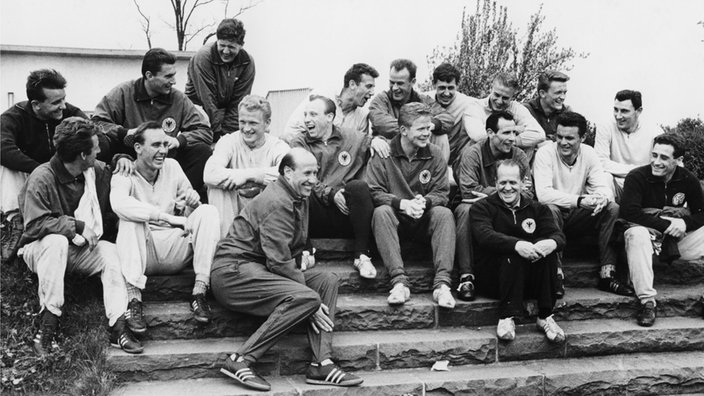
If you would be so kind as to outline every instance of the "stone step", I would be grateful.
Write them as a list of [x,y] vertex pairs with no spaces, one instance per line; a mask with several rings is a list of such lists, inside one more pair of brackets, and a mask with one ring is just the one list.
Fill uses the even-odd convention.
[[132,382],[114,390],[111,396],[196,395],[202,396],[231,395],[303,395],[307,396],[330,395],[416,395],[457,395],[480,394],[484,395],[605,394],[699,394],[704,392],[704,351],[672,353],[652,353],[500,363],[482,366],[471,365],[452,367],[446,372],[436,372],[425,369],[402,369],[360,373],[365,382],[359,387],[347,388],[307,385],[303,376],[275,377],[268,378],[272,386],[272,391],[268,393],[247,390],[225,376],[199,379],[182,379],[163,381]]
[[[495,326],[363,332],[342,332],[335,334],[333,359],[343,368],[350,371],[364,371],[431,367],[436,360],[448,360],[452,366],[469,365],[482,365],[519,360],[550,359],[636,353],[704,350],[704,321],[700,318],[673,317],[660,319],[652,328],[639,327],[634,321],[617,319],[560,322],[567,336],[565,344],[550,344],[534,324],[518,325],[516,339],[512,342],[498,341],[495,334]],[[143,355],[130,355],[118,349],[110,349],[107,362],[120,379],[129,381],[170,380],[219,376],[219,368],[226,358],[246,341],[245,337],[192,340],[146,341]],[[305,334],[285,336],[255,367],[263,376],[303,374],[311,356]]]
[[[393,330],[425,328],[494,325],[498,319],[498,301],[481,297],[472,302],[458,301],[453,311],[438,308],[430,294],[413,294],[410,301],[399,307],[390,307],[386,301],[387,294],[347,294],[339,296],[336,317],[336,330],[343,331]],[[197,324],[193,318],[188,303],[180,302],[145,302],[145,316],[149,329],[145,336],[149,339],[165,339],[223,337],[250,335],[263,320],[251,316],[229,312],[212,300],[213,321],[206,325]],[[569,288],[564,299],[558,301],[555,312],[556,320],[574,320],[628,318],[634,320],[639,305],[635,298],[619,296],[594,289]],[[700,285],[677,286],[669,285],[658,288],[658,314],[662,317],[676,316],[701,317],[704,305],[704,291]],[[528,304],[528,311],[533,315],[537,314],[534,304]]]

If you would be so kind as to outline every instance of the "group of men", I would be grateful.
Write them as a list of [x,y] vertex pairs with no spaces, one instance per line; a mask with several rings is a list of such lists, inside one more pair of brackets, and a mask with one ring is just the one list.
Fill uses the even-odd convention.
[[[306,320],[313,359],[305,374],[308,383],[349,386],[361,384],[362,379],[339,368],[330,358],[339,279],[316,264],[311,238],[350,237],[354,242],[354,266],[363,278],[376,278],[377,270],[371,259],[376,251],[390,277],[389,305],[402,305],[412,297],[401,251],[401,241],[430,242],[434,267],[433,298],[443,309],[454,309],[453,286],[459,299],[472,301],[476,293],[499,299],[498,338],[509,341],[516,337],[513,317],[523,315],[525,299],[537,298],[537,325],[551,342],[564,342],[565,334],[551,316],[556,300],[565,294],[561,255],[569,236],[596,235],[599,254],[599,289],[622,295],[636,295],[641,303],[637,323],[650,327],[657,317],[652,265],[652,253],[665,252],[666,260],[704,258],[704,198],[697,178],[681,166],[685,147],[679,138],[641,120],[641,93],[624,89],[614,96],[614,121],[597,127],[595,148],[582,144],[589,130],[587,120],[564,104],[569,77],[556,71],[540,74],[536,96],[524,105],[513,99],[520,86],[510,74],[498,73],[487,97],[478,100],[458,92],[461,72],[449,64],[439,65],[433,72],[434,97],[416,91],[416,65],[405,58],[390,63],[389,90],[373,95],[378,72],[368,64],[356,63],[345,73],[342,88],[313,92],[292,114],[280,138],[269,132],[272,110],[268,100],[250,93],[255,75],[254,60],[243,48],[245,31],[241,21],[226,18],[218,27],[216,42],[204,46],[190,61],[185,94],[175,89],[175,56],[160,48],[149,50],[143,58],[141,78],[115,86],[97,105],[91,119],[64,99],[66,80],[55,70],[32,71],[27,82],[27,99],[2,113],[2,212],[20,211],[25,225],[18,253],[39,278],[41,323],[33,344],[39,355],[52,351],[63,301],[65,273],[101,274],[111,343],[130,353],[142,353],[143,346],[135,335],[147,331],[141,295],[149,275],[178,273],[192,263],[196,275],[190,303],[196,322],[210,322],[207,289],[225,309],[267,318],[257,331],[228,358],[220,371],[251,389],[268,390],[270,386],[251,366],[293,326]],[[619,234],[623,234],[629,274],[634,288],[617,276]],[[459,273],[459,284],[453,285],[453,269]]]

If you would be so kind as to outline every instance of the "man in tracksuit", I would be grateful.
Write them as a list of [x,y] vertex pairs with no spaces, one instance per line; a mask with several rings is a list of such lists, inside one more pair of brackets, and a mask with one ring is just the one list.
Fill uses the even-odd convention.
[[300,148],[294,148],[282,158],[279,168],[279,178],[248,204],[234,220],[227,236],[220,241],[217,247],[211,274],[213,294],[219,303],[229,310],[268,318],[257,331],[233,354],[226,361],[221,371],[245,386],[253,389],[267,391],[272,387],[249,366],[263,356],[280,338],[300,322],[309,319],[308,338],[314,359],[306,373],[307,383],[343,386],[359,385],[363,380],[342,370],[331,361],[332,334],[338,290],[338,276],[328,271],[302,271],[314,265],[315,260],[308,250],[308,198],[317,182],[318,164],[312,154]]
[[455,226],[452,212],[447,208],[449,188],[446,162],[439,147],[430,143],[431,127],[431,114],[429,106],[421,103],[408,103],[401,107],[399,115],[400,133],[390,141],[390,156],[385,159],[375,155],[368,164],[366,176],[375,206],[372,222],[372,228],[380,254],[391,278],[392,287],[388,299],[390,305],[404,304],[410,297],[409,283],[404,269],[399,240],[399,235],[414,238],[430,239],[433,252],[433,259],[436,270],[433,297],[441,307],[454,308],[455,301],[449,288],[455,250]]

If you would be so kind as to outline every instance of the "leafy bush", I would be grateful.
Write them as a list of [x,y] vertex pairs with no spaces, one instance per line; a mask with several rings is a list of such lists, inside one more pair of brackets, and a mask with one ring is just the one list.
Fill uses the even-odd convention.
[[686,118],[679,121],[676,127],[665,127],[665,130],[670,133],[676,133],[683,137],[687,147],[684,159],[685,168],[693,172],[700,180],[704,180],[704,122],[698,118]]

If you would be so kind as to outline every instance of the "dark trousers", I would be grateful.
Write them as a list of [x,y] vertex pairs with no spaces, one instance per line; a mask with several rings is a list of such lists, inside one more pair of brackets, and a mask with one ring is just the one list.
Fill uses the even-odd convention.
[[[268,318],[240,348],[237,353],[250,363],[256,362],[284,335],[299,323],[306,320],[317,311],[322,301],[329,309],[329,315],[334,321],[338,291],[338,275],[329,272],[317,271],[304,272],[306,285],[272,273],[263,264],[247,262],[233,263],[229,266],[216,268],[211,274],[211,284],[213,295],[220,304],[232,311]],[[332,332],[321,332],[317,334],[308,326],[308,338],[315,363],[331,358],[332,344]]]
[[470,209],[473,204],[465,203],[461,203],[454,209],[454,214],[456,226],[456,255],[455,253],[456,266],[458,267],[460,276],[467,274],[473,274],[472,261],[473,261],[472,242],[470,223]]
[[203,178],[205,163],[212,154],[210,146],[204,143],[192,143],[185,147],[179,147],[173,155],[174,159],[179,162],[193,189],[200,193],[204,185]]
[[374,207],[367,183],[360,180],[353,180],[345,185],[343,194],[349,211],[349,215],[343,215],[335,204],[325,205],[316,196],[311,194],[309,210],[309,237],[314,238],[354,238],[354,248],[356,256],[363,254],[369,255],[372,216]]
[[491,260],[482,260],[480,265],[475,266],[475,279],[478,293],[493,298],[499,298],[499,317],[504,318],[512,316],[522,316],[524,311],[523,304],[525,300],[533,298],[537,299],[538,311],[538,316],[543,319],[551,315],[555,303],[554,290],[556,286],[556,274],[557,256],[555,252],[536,262],[531,262],[516,254],[497,257]]

